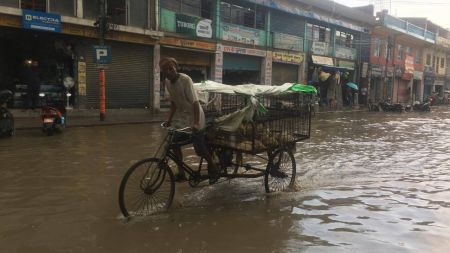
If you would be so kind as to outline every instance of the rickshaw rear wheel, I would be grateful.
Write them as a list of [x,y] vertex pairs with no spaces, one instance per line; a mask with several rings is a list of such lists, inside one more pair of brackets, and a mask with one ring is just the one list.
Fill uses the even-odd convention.
[[269,159],[264,177],[264,181],[265,189],[267,193],[280,191],[284,191],[289,190],[293,188],[295,184],[296,170],[296,163],[291,149],[287,148],[282,148],[275,151],[269,155]]

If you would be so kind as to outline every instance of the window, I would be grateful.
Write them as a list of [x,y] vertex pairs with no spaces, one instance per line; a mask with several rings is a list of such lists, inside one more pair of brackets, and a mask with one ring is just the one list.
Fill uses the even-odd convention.
[[19,7],[19,0],[0,0],[0,6],[12,7],[17,8]]
[[445,58],[441,58],[441,68],[444,68],[445,66]]
[[373,46],[374,44],[374,50],[373,52],[375,57],[380,57],[381,45],[381,43],[379,39],[377,38],[378,39],[374,39]]
[[411,53],[411,48],[408,46],[406,46],[405,49],[405,54],[406,54],[410,55]]
[[432,60],[432,66],[434,70],[435,67],[436,57],[433,55]]
[[306,36],[308,40],[315,41],[330,43],[330,38],[331,32],[330,28],[327,28],[322,26],[310,24],[307,24],[307,32]]
[[112,23],[121,25],[125,25],[126,23],[126,7],[125,0],[107,0],[107,15],[111,17]]
[[99,4],[98,0],[83,0],[83,17],[87,19],[91,19],[95,20],[98,18],[99,8]]
[[403,54],[404,54],[403,50],[403,46],[399,44],[397,46],[397,60],[402,60],[403,58]]
[[24,9],[28,9],[37,11],[46,12],[46,0],[22,0],[21,3],[21,8]]
[[426,65],[429,66],[431,65],[431,56],[432,55],[428,54],[426,56]]
[[160,1],[161,7],[178,13],[182,13],[186,14],[205,18],[212,19],[213,8],[213,4],[212,0],[163,0],[165,1]]
[[146,0],[131,0],[133,1],[129,1],[129,12],[128,25],[143,28],[147,28],[149,24],[148,23],[148,1]]
[[50,0],[49,11],[49,12],[56,13],[67,16],[75,16],[75,1],[73,0]]
[[[354,39],[354,35],[352,34],[347,33],[338,31],[336,31],[336,44],[341,46],[350,47],[354,47],[353,43]],[[378,55],[379,57],[379,54]]]
[[223,22],[241,25],[252,28],[261,29],[261,30],[265,29],[265,20],[266,10],[262,7],[256,5],[235,0],[229,0],[225,1],[222,1],[220,6],[221,10],[221,19]]
[[416,49],[416,53],[415,62],[416,64],[420,64],[421,62],[421,53],[420,49]]

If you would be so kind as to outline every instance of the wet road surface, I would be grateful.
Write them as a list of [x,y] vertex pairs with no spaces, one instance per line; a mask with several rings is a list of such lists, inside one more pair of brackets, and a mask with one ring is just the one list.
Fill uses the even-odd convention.
[[[177,185],[175,202],[169,213],[126,221],[121,215],[118,206],[118,189],[121,178],[129,166],[141,158],[152,156],[165,133],[155,124],[147,124],[77,128],[68,128],[63,134],[49,137],[35,129],[18,131],[13,139],[0,139],[0,252],[264,252],[447,252],[450,248],[450,109],[441,108],[429,114],[411,113],[396,114],[349,112],[319,114],[313,120],[312,139],[297,145],[297,183],[295,192],[265,195],[262,179],[235,180],[216,185],[192,189],[185,184]],[[197,162],[191,151],[188,160]]]

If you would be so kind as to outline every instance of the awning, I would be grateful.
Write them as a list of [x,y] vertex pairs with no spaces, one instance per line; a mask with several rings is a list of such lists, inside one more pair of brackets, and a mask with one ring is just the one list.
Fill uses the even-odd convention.
[[326,66],[330,67],[334,67],[334,63],[332,58],[328,57],[312,55],[312,60],[314,64]]

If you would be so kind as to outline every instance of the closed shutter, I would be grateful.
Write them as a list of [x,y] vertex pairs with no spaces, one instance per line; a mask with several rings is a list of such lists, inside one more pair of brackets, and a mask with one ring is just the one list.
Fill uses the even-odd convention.
[[[152,47],[145,45],[127,43],[113,42],[108,41],[106,44],[111,46],[112,63],[108,64],[108,68],[105,70],[106,80],[105,88],[106,92],[106,108],[114,109],[115,108],[140,108],[149,107],[152,103],[150,93],[152,89],[152,71],[153,67],[152,60]],[[86,58],[87,74],[87,103],[89,107],[99,108],[99,71],[93,62],[94,53],[92,47],[93,43],[87,50]]]
[[272,85],[281,85],[285,83],[290,83],[297,82],[298,80],[298,70],[299,66],[297,65],[289,64],[273,63],[272,70]]

